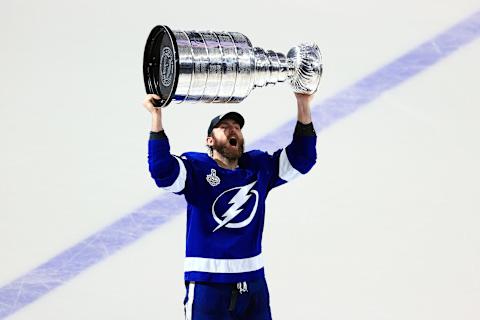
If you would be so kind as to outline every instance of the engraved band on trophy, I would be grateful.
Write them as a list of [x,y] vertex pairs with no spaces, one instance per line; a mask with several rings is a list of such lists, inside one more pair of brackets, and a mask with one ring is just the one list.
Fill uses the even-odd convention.
[[179,103],[184,101],[214,103],[237,103],[245,99],[255,87],[260,87],[288,80],[294,91],[300,93],[314,93],[317,89],[322,73],[322,64],[320,50],[316,44],[302,44],[289,50],[286,56],[281,53],[252,46],[250,40],[243,34],[236,32],[222,32],[172,31],[168,26],[156,26],[150,33],[145,47],[143,65],[143,72],[146,91],[160,96],[161,100],[155,104],[161,107],[165,107],[172,101]]

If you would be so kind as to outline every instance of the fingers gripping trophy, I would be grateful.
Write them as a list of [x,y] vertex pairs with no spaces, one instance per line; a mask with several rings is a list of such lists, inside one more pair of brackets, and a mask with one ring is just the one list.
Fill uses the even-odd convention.
[[322,73],[322,62],[320,50],[316,44],[301,44],[292,48],[285,54],[252,46],[250,40],[243,34],[236,32],[217,32],[209,31],[205,32],[172,30],[166,26],[161,25],[153,28],[147,40],[144,53],[143,67],[144,81],[147,93],[159,95],[160,99],[154,103],[159,107],[167,107],[171,102],[238,103],[244,100],[255,87],[262,87],[288,81],[295,93],[312,94],[317,90]]

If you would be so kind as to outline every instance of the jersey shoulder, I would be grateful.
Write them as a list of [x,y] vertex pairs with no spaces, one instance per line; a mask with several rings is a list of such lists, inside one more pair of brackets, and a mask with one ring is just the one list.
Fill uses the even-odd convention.
[[270,157],[270,155],[265,151],[254,149],[256,150],[251,150],[243,154],[245,155],[242,155],[246,157],[246,158],[258,160],[266,159]]
[[267,153],[266,151],[258,150],[252,150],[243,154],[239,161],[240,166],[245,167],[263,167],[271,165],[272,156]]
[[[265,151],[259,150],[251,150],[243,154],[239,160],[239,165],[244,168],[256,168],[270,166],[272,163],[272,156]],[[199,152],[184,152],[180,157],[180,158],[196,167],[201,166],[212,166],[215,162],[208,154]]]
[[211,165],[213,160],[208,154],[199,152],[186,152],[182,154],[181,153],[180,158],[183,160],[195,166]]

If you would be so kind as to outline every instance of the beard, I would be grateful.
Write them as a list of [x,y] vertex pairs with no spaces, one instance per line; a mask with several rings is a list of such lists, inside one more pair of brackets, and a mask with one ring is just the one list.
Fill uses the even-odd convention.
[[229,141],[224,142],[220,142],[216,139],[214,139],[214,142],[212,148],[215,150],[224,157],[229,160],[232,161],[238,160],[240,158],[244,151],[244,141],[245,140],[241,139],[236,140],[236,145],[232,145]]

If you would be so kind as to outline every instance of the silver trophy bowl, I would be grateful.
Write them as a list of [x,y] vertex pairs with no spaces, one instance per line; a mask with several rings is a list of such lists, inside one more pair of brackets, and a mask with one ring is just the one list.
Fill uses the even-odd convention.
[[309,94],[313,93],[317,90],[322,73],[322,63],[320,50],[316,44],[301,44],[289,50],[286,56],[281,53],[252,46],[250,40],[243,34],[236,32],[222,32],[172,31],[168,26],[156,26],[151,32],[147,40],[144,53],[143,68],[144,81],[147,93],[160,95],[161,99],[155,103],[160,107],[165,107],[173,101],[179,103],[186,101],[191,102],[220,103],[237,103],[246,98],[255,87],[261,87],[287,81],[288,80],[294,92]]

